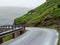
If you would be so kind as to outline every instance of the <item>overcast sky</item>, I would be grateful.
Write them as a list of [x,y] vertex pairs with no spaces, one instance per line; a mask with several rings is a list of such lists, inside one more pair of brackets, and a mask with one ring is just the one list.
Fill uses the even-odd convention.
[[3,6],[7,7],[11,6],[16,7],[26,7],[31,8],[36,7],[45,2],[47,0],[0,0],[0,7],[5,7]]

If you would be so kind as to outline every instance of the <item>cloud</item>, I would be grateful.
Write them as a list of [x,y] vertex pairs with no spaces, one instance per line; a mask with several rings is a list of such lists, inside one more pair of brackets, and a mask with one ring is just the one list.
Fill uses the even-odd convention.
[[3,6],[10,6],[23,7],[27,7],[32,8],[38,6],[46,1],[47,0],[0,0],[0,7]]

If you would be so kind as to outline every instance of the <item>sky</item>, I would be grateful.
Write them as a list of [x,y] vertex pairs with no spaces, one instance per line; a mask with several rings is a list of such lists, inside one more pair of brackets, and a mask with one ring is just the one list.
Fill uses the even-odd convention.
[[24,7],[33,8],[38,6],[45,2],[47,0],[0,0],[0,7],[11,7],[9,6],[16,7]]

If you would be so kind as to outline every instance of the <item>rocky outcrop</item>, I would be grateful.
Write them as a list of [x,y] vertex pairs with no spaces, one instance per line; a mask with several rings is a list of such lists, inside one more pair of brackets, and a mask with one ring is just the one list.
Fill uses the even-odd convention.
[[60,8],[60,3],[56,6],[59,8]]
[[56,23],[57,27],[56,27],[59,31],[60,29],[60,22],[58,22]]
[[35,10],[31,10],[27,13],[30,14],[34,14]]

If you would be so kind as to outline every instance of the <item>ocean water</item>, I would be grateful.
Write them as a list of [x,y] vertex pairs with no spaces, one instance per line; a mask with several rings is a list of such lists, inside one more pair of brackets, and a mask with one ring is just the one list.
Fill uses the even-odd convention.
[[21,16],[26,13],[30,10],[30,8],[26,8],[18,7],[0,7],[0,25],[12,25],[14,21],[14,19]]

